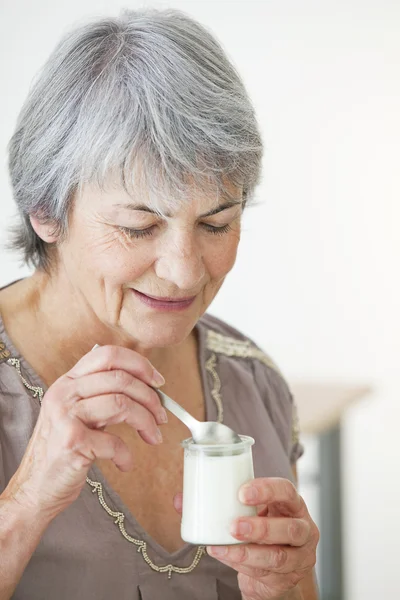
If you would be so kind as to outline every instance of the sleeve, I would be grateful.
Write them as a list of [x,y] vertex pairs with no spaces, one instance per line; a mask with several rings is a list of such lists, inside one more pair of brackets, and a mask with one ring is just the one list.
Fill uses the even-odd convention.
[[3,455],[2,450],[1,435],[0,437],[0,494],[3,492],[6,486],[5,484],[5,480],[3,464]]
[[264,355],[265,359],[253,361],[253,371],[256,382],[261,391],[264,403],[287,455],[291,465],[294,465],[304,452],[304,448],[300,438],[300,431],[298,415],[296,403],[292,393],[286,380],[278,368],[268,356]]

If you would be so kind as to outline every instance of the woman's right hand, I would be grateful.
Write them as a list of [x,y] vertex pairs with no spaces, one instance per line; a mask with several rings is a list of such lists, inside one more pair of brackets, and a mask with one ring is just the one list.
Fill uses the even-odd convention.
[[6,489],[4,494],[33,512],[51,519],[68,507],[78,497],[86,479],[87,472],[95,459],[111,459],[121,471],[131,470],[133,458],[127,446],[119,437],[103,430],[106,426],[125,422],[136,430],[144,441],[150,444],[159,444],[162,440],[158,425],[166,422],[166,414],[158,395],[152,387],[159,387],[165,381],[147,359],[130,349],[114,346],[103,346],[95,349],[82,357],[73,368],[54,382],[43,397],[41,410],[34,430],[20,465]]

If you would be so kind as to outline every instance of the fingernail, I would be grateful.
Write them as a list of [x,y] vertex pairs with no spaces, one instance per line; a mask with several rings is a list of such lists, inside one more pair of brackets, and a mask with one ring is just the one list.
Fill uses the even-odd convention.
[[207,548],[208,553],[214,556],[219,557],[221,558],[227,554],[228,550],[226,546],[211,546]]
[[152,383],[156,388],[165,384],[165,380],[163,376],[155,369],[154,368],[153,373]]
[[246,521],[238,521],[233,524],[231,530],[234,536],[235,535],[241,535],[246,536],[250,534],[252,530],[252,527],[250,523]]
[[162,443],[163,441],[163,437],[161,432],[159,428],[157,428],[156,431],[156,437],[157,443]]
[[239,492],[239,500],[244,503],[247,502],[252,502],[256,501],[258,496],[258,492],[257,488],[252,485],[247,485],[243,487],[242,487]]
[[95,344],[92,349],[93,350],[101,346],[98,345],[100,344]]
[[161,408],[159,414],[159,420],[163,423],[168,423],[168,418],[166,410],[163,408]]

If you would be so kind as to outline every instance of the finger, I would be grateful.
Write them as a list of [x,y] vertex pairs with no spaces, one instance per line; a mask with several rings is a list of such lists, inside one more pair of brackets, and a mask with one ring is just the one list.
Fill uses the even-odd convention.
[[179,493],[174,496],[173,502],[175,510],[180,514],[182,514],[183,497],[183,493]]
[[140,379],[149,385],[156,387],[163,385],[165,381],[161,374],[154,368],[150,361],[138,353],[130,349],[119,346],[105,345],[93,349],[81,358],[67,374],[69,377],[76,378],[91,373],[116,369],[123,370]]
[[276,573],[290,573],[296,570],[309,568],[315,564],[315,553],[308,547],[297,548],[279,545],[273,546],[264,546],[252,544],[242,544],[244,545],[220,546],[208,546],[207,551],[210,555],[225,563],[228,563],[239,572],[245,572],[249,573],[248,569],[260,571],[270,571]]
[[124,422],[136,429],[144,441],[153,444],[158,444],[162,442],[162,435],[151,413],[144,407],[122,394],[106,394],[100,396],[88,398],[75,403],[70,410],[70,414],[78,418],[88,426],[86,427],[99,429],[107,425],[111,425]]
[[69,381],[68,386],[69,400],[81,401],[81,399],[113,393],[120,396],[122,408],[126,408],[123,401],[122,396],[126,396],[136,403],[140,404],[150,411],[159,425],[168,421],[166,412],[162,405],[159,397],[156,391],[126,371],[116,370],[93,373]]
[[302,516],[307,514],[304,501],[297,491],[295,486],[290,480],[282,478],[256,478],[241,487],[239,493],[239,499],[242,503],[250,505],[273,504],[278,504],[293,516]]
[[279,544],[295,546],[303,546],[309,540],[311,533],[311,523],[305,519],[281,517],[268,517],[254,516],[256,517],[241,518],[234,521],[231,527],[231,532],[237,539],[255,543],[270,544]]
[[74,453],[73,465],[78,470],[84,467],[88,467],[96,458],[112,460],[117,467],[122,471],[129,471],[133,465],[133,457],[126,444],[116,435],[103,431],[87,430],[84,436],[81,436],[71,449]]

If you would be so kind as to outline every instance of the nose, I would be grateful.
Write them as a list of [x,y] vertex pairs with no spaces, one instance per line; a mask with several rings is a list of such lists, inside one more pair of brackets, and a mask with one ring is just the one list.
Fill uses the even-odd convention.
[[172,283],[180,289],[188,291],[195,291],[205,275],[205,267],[201,250],[197,245],[190,234],[175,235],[173,239],[164,240],[155,264],[155,271],[158,278]]

